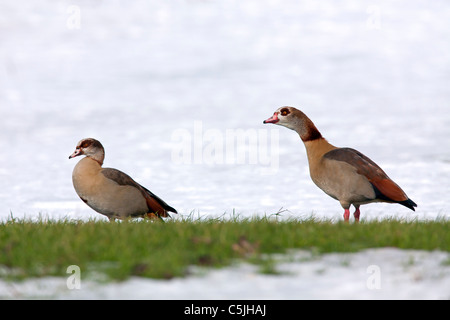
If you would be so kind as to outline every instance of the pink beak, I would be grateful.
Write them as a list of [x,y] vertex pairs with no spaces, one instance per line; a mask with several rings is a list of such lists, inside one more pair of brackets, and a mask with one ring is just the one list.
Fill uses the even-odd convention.
[[278,122],[279,121],[278,114],[279,113],[275,112],[272,117],[268,119],[263,122],[265,124],[270,123],[274,123],[274,124]]
[[73,154],[72,153],[69,157],[69,159],[71,159],[78,156],[82,154],[81,149],[76,149]]

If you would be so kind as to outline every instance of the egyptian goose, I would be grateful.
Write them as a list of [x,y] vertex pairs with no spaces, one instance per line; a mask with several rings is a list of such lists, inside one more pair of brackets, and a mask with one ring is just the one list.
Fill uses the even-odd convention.
[[177,213],[177,211],[147,189],[136,182],[128,175],[116,169],[110,168],[102,168],[105,155],[104,149],[102,145],[98,140],[91,138],[81,140],[77,145],[75,152],[69,156],[69,159],[82,155],[86,156],[78,162],[73,171],[72,178],[75,190],[80,198],[90,207],[96,211],[106,216],[112,221],[116,218],[123,219],[134,217],[147,217],[152,218],[169,217],[168,212],[172,212]]
[[264,121],[265,124],[270,123],[284,126],[297,132],[305,145],[308,159],[311,178],[316,185],[331,197],[339,201],[344,210],[344,220],[348,222],[350,214],[349,208],[352,204],[356,209],[354,213],[355,220],[359,222],[360,212],[359,205],[378,202],[398,203],[414,211],[417,206],[394,181],[393,182],[378,165],[366,156],[356,150],[349,148],[337,148],[324,139],[312,121],[301,111],[292,107],[282,107],[274,112],[272,117]]

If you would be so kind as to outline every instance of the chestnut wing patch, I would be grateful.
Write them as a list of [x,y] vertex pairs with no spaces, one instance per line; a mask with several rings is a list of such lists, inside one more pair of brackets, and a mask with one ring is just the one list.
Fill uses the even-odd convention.
[[401,188],[393,181],[386,174],[376,163],[366,156],[358,151],[351,148],[337,148],[325,154],[324,158],[333,160],[346,162],[356,168],[357,173],[366,177],[373,186],[378,198],[389,201],[398,202],[408,200],[408,198]]
[[166,211],[177,213],[175,209],[171,207],[161,199],[144,187],[139,184],[126,174],[116,169],[110,168],[104,168],[101,172],[105,177],[114,181],[120,185],[125,185],[132,186],[140,190],[146,201],[149,209],[149,213],[155,213],[160,216],[165,217],[169,216]]

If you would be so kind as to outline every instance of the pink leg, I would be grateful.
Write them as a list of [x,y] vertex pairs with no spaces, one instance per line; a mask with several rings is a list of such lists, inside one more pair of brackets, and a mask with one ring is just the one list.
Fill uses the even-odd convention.
[[356,207],[356,209],[354,213],[354,217],[356,222],[359,222],[360,215],[360,211],[359,207],[360,206]]
[[344,221],[348,222],[349,220],[350,215],[350,211],[349,209],[345,209],[344,216]]

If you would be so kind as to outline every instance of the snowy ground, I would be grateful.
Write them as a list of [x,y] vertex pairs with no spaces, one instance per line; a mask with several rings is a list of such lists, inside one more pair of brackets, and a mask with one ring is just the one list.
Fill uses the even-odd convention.
[[82,219],[98,215],[79,200],[72,187],[71,172],[78,159],[68,160],[77,142],[84,137],[97,137],[106,147],[106,166],[118,168],[126,172],[184,214],[193,212],[215,216],[234,210],[244,216],[276,212],[281,206],[298,216],[314,214],[320,217],[340,218],[342,214],[339,204],[324,194],[310,181],[304,148],[295,133],[283,128],[261,124],[280,105],[292,105],[304,110],[333,145],[355,147],[379,163],[419,206],[416,214],[401,206],[375,205],[363,207],[362,217],[401,216],[426,219],[450,215],[448,196],[450,189],[450,41],[450,6],[447,1],[372,1],[345,1],[336,6],[333,1],[218,0],[124,1],[46,1],[21,3],[5,0],[0,3],[0,147],[0,219],[6,219],[12,213],[15,217],[64,216]]
[[18,283],[10,283],[0,280],[0,298],[15,299],[32,298],[74,299],[250,299],[450,299],[450,257],[448,253],[436,251],[432,252],[404,250],[387,248],[366,250],[356,254],[328,254],[321,256],[315,256],[308,252],[294,252],[289,255],[276,256],[280,260],[286,260],[276,265],[277,275],[261,275],[255,266],[243,264],[217,270],[196,270],[197,275],[185,278],[178,278],[170,280],[154,280],[135,278],[119,283],[101,284],[91,280],[81,280],[81,288],[68,290],[66,278],[31,279]]
[[[290,211],[287,216],[311,216],[340,219],[343,211],[337,202],[324,194],[310,181],[304,148],[296,134],[288,129],[261,124],[279,106],[290,105],[302,108],[332,144],[356,148],[377,162],[419,206],[415,213],[399,205],[376,204],[362,207],[362,219],[397,216],[421,219],[450,218],[450,168],[450,6],[447,0],[425,1],[340,1],[252,0],[88,1],[28,1],[2,0],[0,9],[0,219],[44,216],[85,219],[99,216],[79,200],[72,187],[71,172],[77,160],[67,160],[77,142],[86,137],[98,138],[106,148],[105,166],[121,169],[168,202],[183,215],[193,212],[200,215],[218,216],[234,211],[243,216],[276,212],[282,207]],[[200,298],[204,290],[191,284],[215,281],[224,289],[208,297],[221,297],[242,292],[242,297],[292,298],[297,297],[449,298],[448,267],[443,276],[431,269],[414,277],[415,266],[403,267],[409,253],[386,251],[393,256],[383,262],[398,261],[391,267],[383,267],[382,290],[364,290],[368,260],[375,251],[367,251],[350,258],[361,268],[357,271],[339,263],[341,256],[331,255],[299,265],[281,265],[292,275],[262,276],[245,266],[209,272],[205,277],[180,279],[165,282],[137,279],[102,287],[92,283],[93,293],[60,291],[61,280],[30,280],[6,289],[8,297],[37,295],[35,288],[50,286],[44,295],[62,297],[116,297],[124,290],[146,298],[152,292],[140,288],[151,286],[174,298],[182,298],[179,289],[196,291]],[[423,266],[439,266],[434,257],[443,253],[415,253]],[[234,279],[250,285],[233,289]]]

